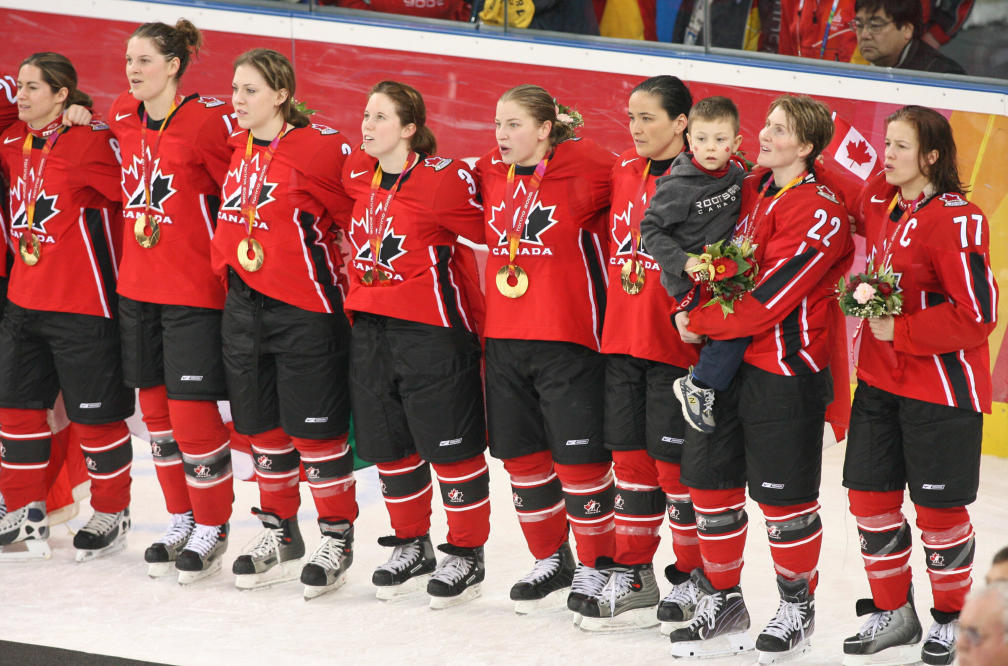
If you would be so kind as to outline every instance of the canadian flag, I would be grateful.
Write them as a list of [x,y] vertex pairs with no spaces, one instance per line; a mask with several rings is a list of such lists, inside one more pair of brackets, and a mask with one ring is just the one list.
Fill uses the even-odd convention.
[[855,175],[863,181],[868,179],[874,172],[877,164],[877,153],[868,140],[855,128],[839,117],[834,114],[835,131],[833,140],[826,151],[838,164]]

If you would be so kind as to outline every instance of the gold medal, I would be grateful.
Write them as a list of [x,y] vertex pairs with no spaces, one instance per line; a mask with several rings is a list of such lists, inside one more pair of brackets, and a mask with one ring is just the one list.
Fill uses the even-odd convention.
[[637,295],[642,291],[645,281],[645,270],[642,263],[631,258],[624,263],[621,270],[621,278],[622,286],[625,292],[630,295]]
[[[160,236],[160,230],[158,222],[144,213],[140,213],[135,220],[134,229],[134,235],[139,245],[144,248],[152,248],[159,242]],[[148,228],[151,230],[148,235]]]
[[505,265],[500,268],[496,275],[496,285],[500,293],[509,298],[517,298],[522,296],[528,289],[529,279],[527,273],[519,266],[513,266],[513,271],[509,270],[509,266]]
[[26,265],[31,266],[37,264],[40,259],[41,251],[41,247],[39,239],[29,231],[21,234],[19,238],[19,254]]
[[376,283],[380,283],[389,281],[391,276],[383,271],[383,270],[377,267],[373,269],[367,269],[364,273],[361,279],[362,284],[369,286]]
[[260,242],[253,238],[249,237],[239,242],[237,251],[238,261],[242,268],[249,272],[256,272],[261,268],[264,262],[264,250]]

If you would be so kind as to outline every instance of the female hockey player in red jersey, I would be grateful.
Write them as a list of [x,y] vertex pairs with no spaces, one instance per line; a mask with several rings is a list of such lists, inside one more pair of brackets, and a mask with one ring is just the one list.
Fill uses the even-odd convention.
[[[697,595],[689,573],[701,563],[689,491],[679,481],[679,468],[685,425],[681,411],[668,408],[676,404],[671,385],[698,360],[697,346],[683,343],[668,315],[675,304],[659,281],[661,269],[642,243],[640,224],[658,178],[667,173],[675,157],[686,148],[684,133],[693,98],[685,85],[675,76],[656,76],[640,83],[629,97],[629,128],[635,146],[621,155],[612,170],[612,193],[609,221],[608,288],[601,351],[607,354],[604,443],[612,451],[616,481],[614,566],[606,589],[583,604],[581,628],[588,630],[652,626],[660,620],[668,630],[691,618]],[[652,564],[667,509],[677,563],[664,569],[674,588],[660,604]]]
[[159,22],[139,25],[127,43],[125,68],[130,88],[114,102],[108,119],[121,147],[124,230],[119,283],[123,370],[128,385],[139,389],[139,404],[148,430],[155,467],[171,519],[170,528],[144,553],[150,576],[178,574],[180,582],[188,583],[218,571],[226,545],[233,494],[228,432],[223,424],[215,401],[227,397],[219,339],[225,291],[210,269],[210,242],[229,156],[226,141],[231,129],[230,111],[222,100],[179,93],[180,80],[203,39],[198,29],[183,18],[174,27]]
[[[814,627],[814,595],[822,533],[818,501],[825,413],[834,392],[830,365],[842,340],[842,321],[834,294],[836,283],[850,265],[853,248],[846,211],[834,193],[818,181],[811,165],[832,137],[833,125],[828,107],[807,97],[782,95],[771,104],[759,140],[758,168],[744,182],[742,213],[735,235],[749,237],[756,244],[755,259],[760,269],[755,288],[734,303],[734,312],[725,316],[720,307],[701,307],[675,317],[687,340],[695,333],[722,339],[753,336],[742,366],[728,390],[718,393],[713,412],[716,428],[708,437],[691,430],[687,434],[682,461],[682,482],[691,489],[704,567],[693,575],[703,594],[692,623],[671,633],[674,655],[691,656],[722,654],[750,648],[749,618],[739,585],[747,526],[745,487],[764,515],[781,600],[776,614],[755,640],[763,664],[785,659],[807,650]],[[846,383],[845,365],[837,374]]]
[[[567,593],[567,606],[578,614],[583,601],[601,590],[606,575],[596,567],[613,556],[613,515],[614,487],[609,454],[603,445],[604,358],[599,352],[605,297],[605,227],[610,191],[610,174],[615,156],[591,141],[574,138],[575,116],[561,113],[547,90],[526,84],[507,91],[496,104],[496,147],[477,162],[486,222],[486,241],[490,249],[486,267],[486,400],[491,454],[502,459],[510,477],[515,508],[529,548],[536,561],[533,570],[510,589],[516,612],[524,613],[560,602]],[[567,540],[569,524],[574,534],[580,562],[577,569]]]
[[[343,165],[351,149],[343,135],[325,125],[314,124],[294,105],[295,77],[292,65],[284,55],[268,49],[252,49],[235,60],[232,101],[241,129],[229,139],[232,155],[213,244],[213,267],[229,286],[223,324],[224,359],[235,429],[250,437],[262,507],[255,510],[265,530],[233,563],[237,587],[250,588],[293,579],[299,572],[307,599],[340,586],[352,561],[353,523],[357,516],[352,455],[348,442],[350,404],[347,380],[350,331],[337,278],[339,260],[335,245],[338,224],[347,223],[353,205],[339,181]],[[297,523],[299,469],[303,466],[318,513],[323,541],[301,569],[305,546]]]
[[[903,296],[900,314],[868,319],[861,333],[858,376],[844,466],[844,484],[849,490],[850,511],[856,518],[872,598],[857,602],[858,615],[870,615],[863,628],[844,642],[845,663],[907,663],[918,658],[929,665],[953,663],[959,611],[970,588],[975,538],[966,506],[977,498],[983,415],[991,412],[992,388],[987,338],[996,326],[998,290],[990,264],[988,223],[982,211],[966,199],[957,168],[956,148],[949,123],[941,114],[920,106],[908,106],[887,117],[884,161],[885,171],[868,184],[853,211],[868,244],[869,266],[892,268]],[[911,530],[901,510],[906,486],[914,503],[932,589],[934,620],[918,653],[922,630],[915,610],[911,584]]]
[[52,407],[60,389],[91,477],[93,516],[74,538],[78,561],[122,550],[129,524],[131,441],[124,419],[133,413],[133,397],[122,381],[116,308],[114,238],[119,222],[118,168],[113,138],[105,122],[67,128],[63,124],[63,110],[71,104],[91,105],[90,99],[77,89],[77,74],[67,57],[53,53],[37,53],[22,62],[18,75],[18,120],[3,133],[0,162],[9,184],[10,240],[18,255],[11,269],[8,298],[0,328],[0,421],[3,425],[2,491],[9,511],[0,524],[0,546],[22,540],[33,553],[47,555],[47,468],[51,455],[64,456],[66,447],[55,446],[45,410]]
[[[478,329],[482,322],[483,303],[473,251],[458,241],[459,235],[482,243],[483,217],[474,177],[465,163],[436,156],[435,136],[426,125],[426,109],[421,95],[409,85],[385,80],[371,89],[362,121],[363,146],[349,157],[343,169],[343,185],[356,204],[347,235],[353,255],[349,265],[349,293],[344,307],[353,318],[350,366],[350,385],[358,456],[377,464],[382,491],[395,535],[380,538],[379,544],[395,549],[387,562],[376,569],[372,578],[383,600],[418,588],[425,579],[433,608],[453,605],[477,596],[484,576],[484,546],[490,531],[489,476],[485,455],[486,441]],[[437,477],[448,522],[447,543],[438,547],[447,554],[437,567],[429,535],[432,492],[431,466]]]

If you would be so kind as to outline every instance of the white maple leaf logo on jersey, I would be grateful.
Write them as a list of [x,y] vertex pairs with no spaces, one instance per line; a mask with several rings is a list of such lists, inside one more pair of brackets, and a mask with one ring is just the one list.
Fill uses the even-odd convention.
[[[522,231],[521,242],[527,244],[544,245],[541,239],[541,234],[559,222],[553,216],[556,206],[544,206],[537,196],[531,208]],[[492,206],[491,211],[490,227],[499,235],[498,246],[507,246],[507,229],[509,225],[506,219],[505,203],[503,200],[499,206]],[[514,215],[518,215],[521,204],[525,201],[526,192],[524,182],[519,182],[515,191],[515,200]]]
[[[384,221],[388,226],[383,237],[378,260],[378,265],[391,271],[395,271],[392,262],[407,252],[402,248],[406,236],[396,234],[393,226],[394,216],[390,216]],[[355,248],[355,261],[361,261],[370,264],[372,260],[372,254],[367,232],[370,213],[365,210],[363,219],[352,219],[352,227],[350,239]],[[382,204],[378,205],[376,212],[380,212]],[[360,239],[360,244],[356,241]]]
[[[57,207],[58,194],[48,195],[43,187],[36,201],[33,224],[32,228],[40,234],[47,235],[46,223],[61,212]],[[25,201],[20,201],[18,209],[13,213],[11,229],[28,229]],[[27,189],[23,180],[19,177],[16,184],[10,191],[12,200],[23,197]]]
[[[159,213],[164,213],[163,203],[177,191],[173,186],[174,174],[166,174],[162,172],[160,165],[160,158],[156,158],[152,164],[148,163],[150,183],[150,209]],[[124,169],[121,181],[121,186],[128,200],[127,207],[143,207],[145,203],[145,196],[141,161],[138,156],[134,156],[131,164],[128,169]],[[136,185],[131,193],[127,188],[127,175],[131,176],[136,181]]]
[[[224,197],[221,206],[221,210],[241,210],[241,175],[242,167],[240,163],[237,168],[228,172],[223,188]],[[278,184],[265,180],[259,194],[259,199],[256,205],[257,209],[276,200],[272,194]],[[259,162],[260,154],[256,153],[252,158],[249,167],[250,172],[248,188],[250,193],[254,192],[259,175]]]
[[[634,202],[629,200],[625,211],[614,215],[611,233],[613,241],[618,245],[616,255],[632,255],[632,233],[630,227],[634,206]],[[646,249],[643,237],[641,235],[638,245],[638,254],[649,259],[653,258]],[[642,209],[646,208],[647,198],[646,192],[642,197],[641,204]]]

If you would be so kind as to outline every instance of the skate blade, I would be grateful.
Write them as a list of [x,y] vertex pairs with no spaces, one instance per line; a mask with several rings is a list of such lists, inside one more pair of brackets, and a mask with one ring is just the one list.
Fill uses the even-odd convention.
[[583,621],[584,617],[581,613],[573,612],[572,615],[572,622],[575,627],[580,627]]
[[167,562],[162,562],[148,563],[147,575],[152,578],[160,578],[176,574],[175,564],[174,560]]
[[177,574],[177,580],[178,584],[183,585],[191,584],[217,573],[222,570],[222,562],[220,558],[211,561],[205,569],[198,571],[185,571],[172,568]]
[[680,621],[662,621],[659,625],[659,632],[663,635],[667,636],[677,629],[685,627],[692,621],[692,617],[688,620]]
[[759,655],[758,664],[773,664],[790,662],[798,659],[811,650],[811,643],[809,638],[807,638],[790,650],[783,652],[770,652],[758,651]]
[[515,600],[515,613],[520,615],[537,614],[563,609],[567,609],[567,598],[570,592],[570,587],[555,590],[541,599],[535,600]]
[[385,601],[395,601],[422,591],[426,592],[426,587],[431,575],[429,574],[421,574],[410,578],[400,585],[384,586],[376,586],[376,598]]
[[316,598],[322,595],[342,587],[346,581],[346,573],[344,569],[332,584],[321,586],[304,585],[303,596],[306,601]]
[[903,645],[891,647],[873,654],[861,655],[844,654],[843,666],[904,666],[910,664],[916,664],[920,662],[920,643],[910,645]]
[[81,563],[113,555],[126,550],[126,542],[125,535],[122,535],[106,547],[99,549],[79,549],[76,554],[76,562]]
[[449,597],[430,596],[429,608],[435,610],[441,610],[462,604],[481,596],[481,584],[478,583],[467,588],[457,595]]
[[579,625],[581,630],[593,632],[612,632],[633,631],[653,627],[659,623],[655,615],[655,607],[645,607],[625,611],[615,616],[598,618],[596,617],[584,616]]
[[265,572],[257,574],[235,574],[235,586],[240,589],[259,589],[299,579],[303,563],[302,558],[282,563],[275,566]]
[[683,641],[672,643],[671,654],[677,658],[705,659],[730,656],[740,653],[754,650],[754,642],[748,632],[741,632],[733,634],[728,634],[705,640],[693,641]]
[[51,549],[46,540],[30,539],[0,547],[0,561],[15,561],[46,560],[51,559],[52,555]]

